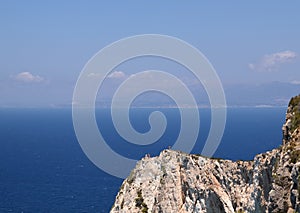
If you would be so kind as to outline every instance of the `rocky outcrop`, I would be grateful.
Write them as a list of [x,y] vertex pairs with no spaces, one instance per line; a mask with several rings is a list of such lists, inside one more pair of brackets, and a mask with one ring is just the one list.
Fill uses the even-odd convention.
[[300,187],[299,183],[300,175],[300,130],[298,117],[300,114],[300,96],[292,98],[287,111],[286,121],[283,127],[283,143],[281,147],[268,152],[256,156],[253,161],[239,161],[235,162],[228,160],[206,158],[202,156],[183,153],[178,151],[168,150],[163,150],[159,156],[150,158],[146,157],[139,161],[129,177],[125,179],[117,196],[111,212],[205,212],[209,213],[228,212],[300,212]]

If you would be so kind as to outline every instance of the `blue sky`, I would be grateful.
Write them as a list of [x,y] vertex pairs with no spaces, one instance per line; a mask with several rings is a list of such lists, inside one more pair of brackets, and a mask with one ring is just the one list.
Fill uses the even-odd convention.
[[[173,1],[75,1],[53,1],[49,2],[33,1],[0,1],[0,24],[1,28],[0,39],[0,107],[39,107],[68,106],[72,101],[72,94],[77,79],[86,62],[97,52],[102,48],[117,40],[130,36],[149,33],[162,34],[177,37],[195,46],[208,58],[215,68],[224,86],[229,105],[271,104],[279,100],[278,104],[283,104],[300,89],[300,1],[254,1],[248,2],[232,1],[228,2],[206,1],[193,1],[177,3]],[[240,96],[251,96],[250,101],[241,100]],[[268,95],[265,101],[259,100]]]

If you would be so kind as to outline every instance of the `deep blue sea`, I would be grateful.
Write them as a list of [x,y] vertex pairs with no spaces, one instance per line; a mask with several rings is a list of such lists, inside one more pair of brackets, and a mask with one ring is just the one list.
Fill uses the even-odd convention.
[[[109,212],[121,184],[122,180],[107,174],[99,169],[90,162],[81,149],[75,135],[72,122],[72,114],[70,109],[0,109],[0,212]],[[251,159],[257,154],[279,146],[282,138],[281,127],[284,121],[286,108],[228,108],[226,126],[222,141],[214,157],[228,158],[234,160],[243,159],[247,160]],[[97,110],[96,114],[99,124],[99,129],[112,149],[125,156],[138,159],[149,153],[153,156],[158,154],[162,149],[166,148],[176,140],[180,126],[179,112],[175,109],[162,109],[168,121],[168,125],[165,133],[160,140],[151,145],[141,147],[127,142],[118,135],[113,126],[108,109]],[[131,109],[130,114],[131,122],[137,131],[145,132],[149,129],[148,116],[153,109]],[[210,121],[210,109],[200,109],[201,123],[200,134],[192,153],[200,153],[209,131]]]

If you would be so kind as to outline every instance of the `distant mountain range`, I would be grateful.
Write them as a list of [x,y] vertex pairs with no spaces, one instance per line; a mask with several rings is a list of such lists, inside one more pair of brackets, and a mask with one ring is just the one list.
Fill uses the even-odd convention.
[[[286,107],[289,101],[291,96],[300,92],[300,84],[296,83],[280,82],[271,82],[269,83],[259,84],[255,85],[251,84],[239,84],[225,85],[224,90],[228,107],[277,107],[282,106]],[[136,98],[132,105],[134,107],[176,107],[176,103],[165,95],[160,94],[151,92],[153,93],[146,93]],[[194,95],[199,107],[210,107],[209,100],[207,95],[205,91],[200,85],[194,85],[189,88]],[[99,107],[110,107],[111,103],[111,97],[106,96],[105,98],[97,99],[96,106]]]

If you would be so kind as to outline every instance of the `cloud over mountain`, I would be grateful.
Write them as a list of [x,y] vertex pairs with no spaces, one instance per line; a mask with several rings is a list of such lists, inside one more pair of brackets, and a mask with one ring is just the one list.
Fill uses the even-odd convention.
[[297,53],[289,50],[285,51],[265,55],[256,63],[250,63],[249,66],[250,69],[260,71],[274,71],[278,69],[280,65],[287,63],[289,63],[295,60],[297,56]]

